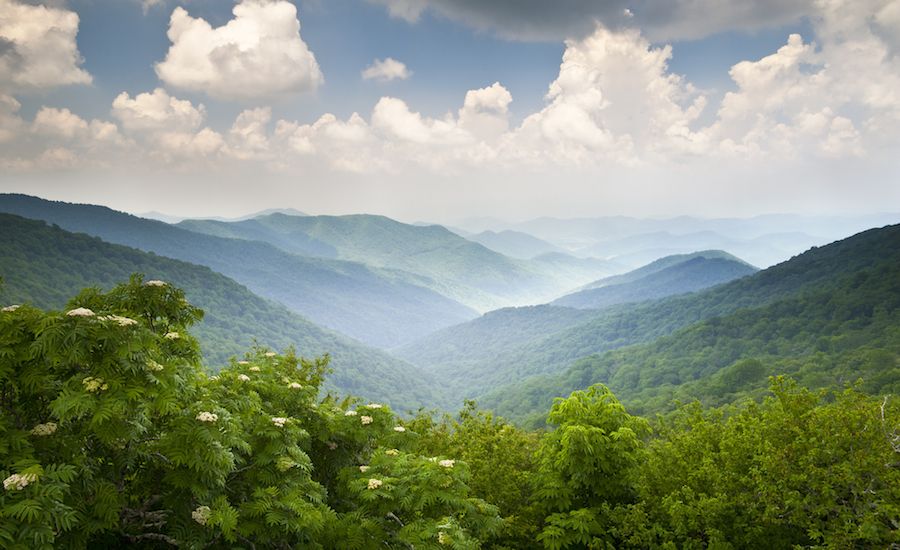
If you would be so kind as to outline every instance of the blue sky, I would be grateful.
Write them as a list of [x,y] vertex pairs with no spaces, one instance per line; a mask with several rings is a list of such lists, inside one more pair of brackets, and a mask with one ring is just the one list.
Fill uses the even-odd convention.
[[[586,0],[298,0],[184,0],[74,0],[53,2],[0,0],[0,75],[1,190],[33,192],[54,198],[103,202],[127,209],[227,215],[283,204],[321,212],[373,211],[415,219],[488,215],[514,217],[605,214],[668,215],[745,215],[776,211],[874,211],[900,202],[896,184],[900,83],[900,0],[760,1],[597,2]],[[397,60],[405,78],[364,79],[361,73],[375,60]],[[183,200],[176,202],[148,192],[148,185],[177,189]],[[173,41],[166,35],[171,27],[190,29]]]

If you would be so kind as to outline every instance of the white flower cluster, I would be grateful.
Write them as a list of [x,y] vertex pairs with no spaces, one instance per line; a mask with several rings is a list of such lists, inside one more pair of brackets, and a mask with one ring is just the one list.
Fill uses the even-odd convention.
[[266,357],[274,357],[278,354],[274,352],[267,352],[263,355]]
[[92,310],[85,308],[78,308],[70,310],[66,313],[67,316],[76,317],[92,317],[96,314]]
[[353,410],[349,410],[344,413],[344,415],[349,417],[350,416],[357,416],[357,411]]
[[363,473],[367,472],[370,468],[369,466],[365,465],[361,465],[360,467],[359,465],[359,470],[362,474]]
[[171,340],[176,340],[180,338],[180,334],[177,332],[167,332],[164,336],[164,338]]
[[445,533],[445,532],[441,531],[438,534],[438,541],[440,545],[445,545],[450,543],[451,541],[450,537]]
[[201,525],[206,525],[211,515],[211,509],[207,506],[198,506],[191,514],[193,520]]
[[298,383],[294,382],[292,382],[287,386],[291,389],[302,389],[302,385]]
[[152,360],[148,360],[147,364],[147,368],[152,371],[160,371],[164,370],[164,366],[161,364],[151,359]]
[[108,384],[104,382],[102,378],[87,377],[83,379],[82,383],[88,392],[93,393],[100,391],[104,391],[108,389]]
[[202,422],[206,422],[211,423],[218,421],[218,415],[207,411],[201,411],[196,417],[196,419]]
[[385,450],[385,454],[389,456],[397,456],[400,454],[398,449],[390,449],[386,451]]
[[339,445],[335,442],[332,441],[327,443],[327,447],[332,451],[337,449],[338,446]]
[[239,380],[245,382],[250,381],[250,377],[244,374],[240,374],[238,377]]
[[163,281],[159,280],[151,280],[145,282],[143,286],[161,287],[166,286],[167,283]]
[[250,362],[245,360],[240,360],[242,361],[238,361],[237,364],[242,365],[246,365],[250,364]]
[[252,366],[247,369],[251,372],[259,372],[261,371],[260,367],[256,366]]
[[369,404],[365,406],[370,409],[378,409],[382,408],[382,405],[377,403],[369,403]]
[[99,316],[97,320],[104,321],[112,321],[123,327],[133,326],[138,324],[136,320],[129,318],[121,316],[115,315]]
[[402,433],[406,431],[405,427],[401,426],[395,426],[393,429],[395,432]]
[[449,459],[443,459],[445,460],[441,460],[437,463],[442,467],[447,468],[453,468],[455,463],[455,460]]
[[31,431],[31,435],[42,436],[48,436],[53,434],[57,430],[58,424],[51,422],[44,424],[37,424]]
[[37,475],[33,473],[26,474],[14,474],[5,479],[3,483],[4,489],[8,491],[11,490],[21,490],[31,483],[37,480]]
[[20,305],[8,305],[10,306],[3,307],[0,311],[5,312],[13,312],[19,309]]
[[284,426],[288,421],[290,419],[283,417],[272,417],[272,421],[276,426],[280,428]]
[[367,425],[372,423],[374,419],[370,416],[365,416],[365,415],[360,417],[361,422],[363,425]]
[[367,488],[370,490],[374,490],[380,488],[383,484],[382,480],[372,478],[368,480],[368,484]]

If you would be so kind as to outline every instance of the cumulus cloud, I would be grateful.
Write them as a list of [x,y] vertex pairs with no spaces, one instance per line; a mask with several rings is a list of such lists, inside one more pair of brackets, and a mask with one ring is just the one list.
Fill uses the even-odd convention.
[[75,12],[60,8],[26,4],[13,0],[0,0],[0,88],[9,91],[36,89],[76,84],[89,84],[92,80],[90,74],[80,67],[82,59],[75,42],[79,24],[79,17]]
[[409,78],[412,74],[405,64],[395,59],[389,57],[383,60],[375,59],[373,64],[365,68],[361,73],[362,78],[366,80],[374,80],[384,82],[398,79],[405,80]]
[[497,81],[491,86],[475,90],[471,90],[466,93],[463,106],[459,111],[459,126],[481,140],[489,141],[497,138],[509,129],[509,120],[508,107],[513,99],[509,91]]
[[368,0],[373,3],[385,6],[392,16],[415,23],[426,10],[479,30],[492,31],[504,37],[519,40],[543,40],[556,41],[582,38],[592,33],[597,21],[608,28],[638,27],[653,41],[691,39],[731,30],[751,30],[782,25],[813,13],[815,0],[762,0],[751,2],[736,0],[677,0],[662,2],[655,0],[555,0],[493,0],[489,2],[481,0]]
[[243,0],[233,8],[234,18],[223,26],[214,28],[202,18],[193,18],[184,8],[178,7],[171,14],[168,36],[172,43],[164,60],[156,65],[156,71],[160,79],[167,84],[178,88],[205,93],[214,98],[229,100],[251,100],[276,97],[315,90],[324,80],[315,57],[301,37],[296,7],[292,3],[282,0]]
[[133,99],[128,93],[123,92],[114,99],[112,106],[112,113],[115,118],[119,119],[124,127],[129,130],[148,131],[190,131],[199,127],[205,118],[205,107],[201,103],[197,108],[188,100],[181,100],[169,95],[164,89],[158,88],[151,92],[137,94]]
[[19,134],[20,130],[24,125],[24,121],[17,115],[22,105],[14,98],[7,95],[0,94],[0,143],[11,141]]

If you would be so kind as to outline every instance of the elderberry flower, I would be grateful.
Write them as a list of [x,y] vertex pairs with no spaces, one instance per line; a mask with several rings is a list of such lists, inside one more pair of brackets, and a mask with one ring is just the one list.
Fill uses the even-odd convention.
[[380,488],[383,484],[382,480],[372,478],[368,480],[368,484],[367,488],[370,490],[374,490]]
[[21,305],[8,305],[10,306],[3,307],[0,311],[5,312],[13,312],[17,310],[20,306]]
[[191,514],[194,521],[201,525],[205,525],[209,519],[211,515],[211,509],[207,506],[198,506]]
[[455,460],[449,459],[443,459],[445,460],[441,460],[437,463],[442,467],[447,468],[453,468],[455,463]]
[[164,336],[164,338],[171,340],[175,340],[180,338],[180,334],[177,332],[167,332]]
[[37,475],[33,473],[27,473],[25,474],[14,474],[10,476],[3,481],[4,490],[21,490],[31,483],[37,480]]
[[66,313],[67,316],[76,317],[92,317],[95,315],[93,311],[89,309],[85,308],[78,308],[70,310]]
[[363,465],[359,466],[359,471],[362,473],[364,473],[368,471],[370,467],[366,465]]
[[287,386],[291,389],[302,389],[302,385],[298,383],[294,382],[292,382]]
[[144,286],[162,287],[167,285],[164,281],[158,280],[145,281]]
[[278,428],[282,427],[287,423],[289,419],[284,417],[272,417],[272,421]]
[[217,414],[206,411],[201,411],[196,417],[196,419],[202,422],[215,423],[218,419]]
[[57,424],[52,422],[44,424],[37,424],[31,431],[31,435],[41,436],[45,436],[52,435],[57,429]]
[[245,382],[250,381],[250,377],[244,374],[240,374],[238,377],[239,380]]
[[395,426],[393,429],[395,432],[402,433],[406,431],[405,427],[401,426]]
[[357,416],[357,411],[353,410],[349,410],[345,412],[344,415],[349,417],[350,416]]
[[370,416],[361,416],[360,419],[362,424],[365,425],[371,424],[373,422],[373,418]]

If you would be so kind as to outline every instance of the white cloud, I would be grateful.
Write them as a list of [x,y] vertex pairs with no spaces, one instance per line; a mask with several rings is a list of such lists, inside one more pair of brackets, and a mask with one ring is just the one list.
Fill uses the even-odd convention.
[[282,0],[243,0],[233,8],[234,18],[223,26],[214,28],[204,19],[191,17],[183,8],[177,7],[171,15],[168,36],[172,44],[164,60],[156,65],[156,71],[161,80],[169,85],[187,90],[203,92],[214,98],[230,100],[250,100],[276,97],[315,90],[324,80],[315,57],[301,37],[296,7],[292,3]]
[[261,108],[246,110],[240,113],[236,119],[229,133],[229,153],[236,158],[244,160],[253,159],[263,159],[271,157],[267,130],[267,126],[271,119],[271,108]]
[[497,138],[509,129],[508,105],[512,102],[512,94],[497,81],[491,86],[475,90],[470,90],[466,94],[463,106],[459,111],[459,126],[481,140],[490,141]]
[[47,88],[66,85],[91,83],[91,76],[79,66],[82,61],[76,42],[79,23],[79,17],[75,12],[60,8],[30,5],[12,0],[0,0],[0,88],[8,91]]
[[20,133],[21,129],[24,125],[24,121],[18,116],[18,112],[21,107],[20,103],[13,97],[6,95],[0,94],[0,143],[11,141]]
[[362,78],[366,80],[374,80],[384,82],[398,79],[405,80],[409,78],[412,74],[405,64],[395,59],[389,57],[382,60],[376,59],[373,64],[364,69],[361,73]]
[[163,88],[157,88],[151,93],[147,92],[138,94],[132,99],[128,93],[123,92],[113,100],[112,111],[113,116],[120,120],[124,128],[134,131],[191,131],[197,129],[203,122],[205,118],[205,107],[201,103],[197,108],[188,100],[181,100],[169,95]]
[[88,130],[89,126],[87,122],[79,116],[74,114],[68,109],[59,109],[46,107],[42,107],[37,113],[32,124],[32,130],[42,135],[62,137],[70,139],[79,135],[85,134]]

